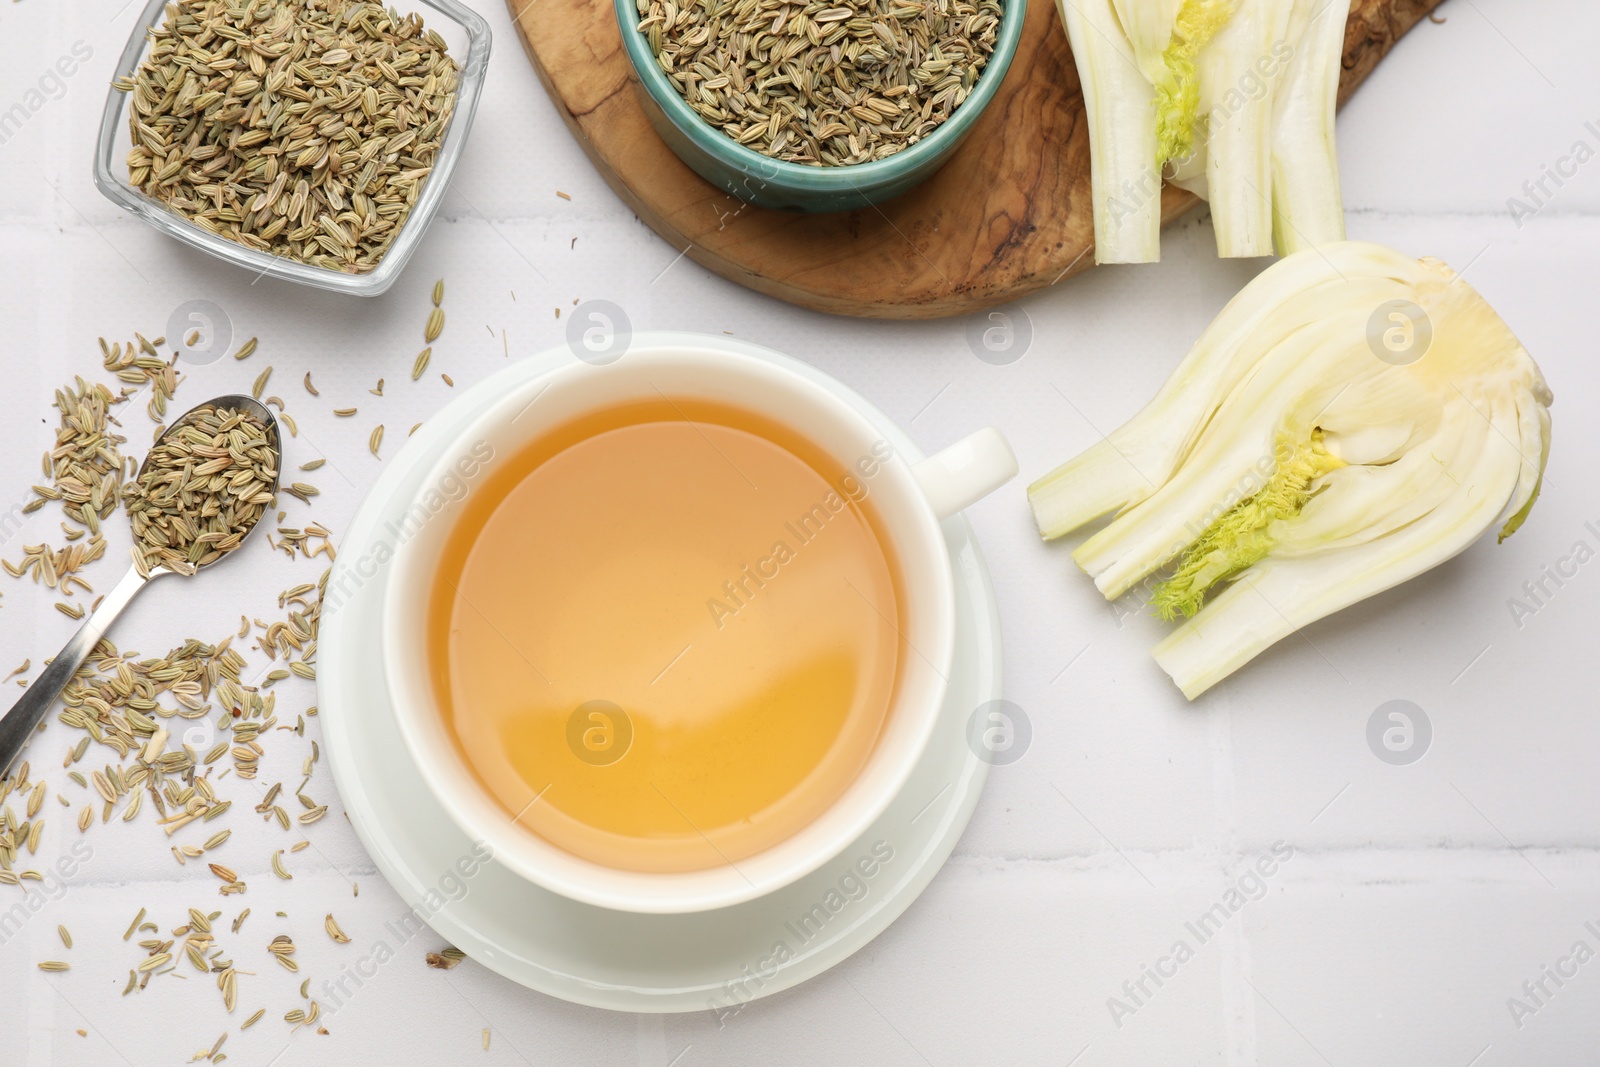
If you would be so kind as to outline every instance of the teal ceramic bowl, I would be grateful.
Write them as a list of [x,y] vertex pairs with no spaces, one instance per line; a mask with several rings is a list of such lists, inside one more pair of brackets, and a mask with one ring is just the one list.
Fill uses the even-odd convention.
[[737,198],[766,207],[813,213],[849,210],[880,203],[908,191],[934,173],[958,147],[998,91],[1017,48],[1024,20],[1025,0],[1005,0],[996,45],[970,95],[952,115],[923,140],[887,158],[848,166],[811,166],[777,160],[739,144],[694,113],[660,67],[645,37],[636,28],[638,17],[635,0],[613,0],[621,34],[650,123],[667,144],[694,172]]

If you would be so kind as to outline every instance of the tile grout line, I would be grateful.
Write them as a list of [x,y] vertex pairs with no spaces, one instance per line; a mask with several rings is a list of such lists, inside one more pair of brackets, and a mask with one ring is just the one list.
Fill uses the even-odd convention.
[[[1245,920],[1242,915],[1224,925],[1219,939],[1222,958],[1219,962],[1225,1057],[1229,1065],[1247,1065],[1256,1063],[1257,1030],[1253,998],[1249,994],[1251,953]],[[1230,702],[1211,718],[1208,727],[1213,773],[1213,801],[1215,837],[1215,899],[1220,899],[1230,887],[1228,860],[1240,854],[1238,829],[1240,816],[1232,747],[1233,708]]]

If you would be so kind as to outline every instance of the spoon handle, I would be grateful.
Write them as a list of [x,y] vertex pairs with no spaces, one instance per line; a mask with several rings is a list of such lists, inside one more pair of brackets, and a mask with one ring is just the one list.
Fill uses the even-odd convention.
[[0,721],[0,777],[5,777],[46,713],[118,615],[147,581],[134,567],[127,574],[105,597],[98,608],[80,627],[64,647]]

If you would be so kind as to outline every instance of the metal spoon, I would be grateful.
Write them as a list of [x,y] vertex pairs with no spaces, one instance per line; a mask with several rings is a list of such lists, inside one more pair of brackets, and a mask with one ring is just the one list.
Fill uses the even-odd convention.
[[[123,609],[148,582],[165,575],[180,572],[158,565],[142,576],[134,566],[112,590],[0,722],[0,777],[4,777],[64,688]],[[279,461],[275,466],[281,474],[281,447],[278,426],[270,410],[248,396],[224,395],[197,406],[169,425],[156,443],[208,410],[219,408],[242,410],[260,420],[265,427],[268,445]],[[142,477],[151,460],[148,453],[138,472]],[[276,493],[279,479],[275,476],[270,489]],[[199,564],[197,570],[210,564]]]

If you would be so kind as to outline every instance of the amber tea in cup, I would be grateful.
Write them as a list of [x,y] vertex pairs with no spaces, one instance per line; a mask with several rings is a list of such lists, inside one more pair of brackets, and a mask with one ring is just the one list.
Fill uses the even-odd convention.
[[662,397],[586,414],[541,435],[493,468],[462,506],[450,531],[426,606],[428,673],[449,737],[481,784],[517,823],[574,856],[616,869],[684,873],[734,863],[777,845],[811,823],[842,795],[866,765],[887,721],[905,648],[899,571],[872,500],[873,479],[893,452],[885,442],[848,464],[763,416],[707,400]]

